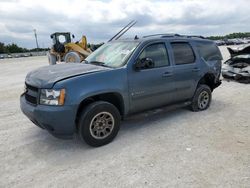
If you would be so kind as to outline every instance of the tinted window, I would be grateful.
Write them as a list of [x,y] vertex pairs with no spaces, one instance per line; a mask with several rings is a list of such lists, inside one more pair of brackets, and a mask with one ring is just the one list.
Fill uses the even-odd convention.
[[184,42],[179,42],[177,43],[171,43],[173,50],[173,51],[175,62],[176,65],[185,64],[187,64],[194,63],[195,59],[195,57],[193,51],[191,47],[188,43]]
[[155,67],[160,67],[169,65],[168,55],[164,44],[162,43],[156,43],[158,44],[153,44],[146,47],[142,52],[139,57],[139,59],[148,58],[152,59],[155,65]]
[[222,57],[220,52],[216,44],[211,42],[209,43],[199,43],[197,46],[200,54],[206,61],[221,60],[222,60]]

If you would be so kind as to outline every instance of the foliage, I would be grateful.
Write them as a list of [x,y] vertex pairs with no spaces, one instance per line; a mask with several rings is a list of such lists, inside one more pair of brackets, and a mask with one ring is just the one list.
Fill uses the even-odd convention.
[[223,36],[213,36],[207,37],[208,39],[215,40],[229,39],[240,38],[246,38],[250,37],[250,32],[246,32],[242,33],[243,32],[239,32],[237,33],[233,33]]
[[0,42],[0,54],[5,53],[19,53],[28,52],[43,51],[50,50],[47,48],[40,48],[28,49],[20,47],[16,44],[14,43],[6,45],[4,43]]
[[[7,53],[17,53],[30,52],[43,51],[47,51],[50,49],[48,48],[38,48],[28,49],[20,47],[16,44],[14,43],[6,45],[4,43],[0,42],[0,54]],[[88,48],[89,47],[93,50],[95,50],[103,44],[105,43],[101,43],[99,44],[88,44]]]

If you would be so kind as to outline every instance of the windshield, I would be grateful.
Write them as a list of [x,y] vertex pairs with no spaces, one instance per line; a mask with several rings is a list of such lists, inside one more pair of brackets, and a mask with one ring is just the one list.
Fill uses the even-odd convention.
[[115,68],[123,66],[126,62],[139,43],[140,42],[130,42],[132,41],[127,42],[123,41],[124,42],[113,42],[107,43],[103,45],[90,55],[86,58],[86,60],[88,63],[105,66],[111,67]]

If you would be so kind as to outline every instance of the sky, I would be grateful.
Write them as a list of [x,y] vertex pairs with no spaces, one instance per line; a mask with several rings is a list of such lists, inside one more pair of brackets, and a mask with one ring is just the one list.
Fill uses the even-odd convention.
[[124,26],[132,20],[136,20],[137,24],[132,29],[128,31],[124,37],[132,37],[136,35],[140,37],[146,35],[160,33],[171,33],[201,35],[207,36],[228,34],[234,32],[250,32],[250,0],[239,0],[235,1],[229,0],[138,0],[44,0],[40,1],[32,0],[0,0],[0,42],[4,42],[5,44],[14,43],[27,48],[35,48],[36,46],[33,29],[37,29],[38,41],[40,47],[49,47],[52,43],[50,38],[50,34],[58,31],[72,33],[77,37],[74,39],[80,39],[82,35],[86,35],[89,43],[94,43],[105,42],[120,30]]

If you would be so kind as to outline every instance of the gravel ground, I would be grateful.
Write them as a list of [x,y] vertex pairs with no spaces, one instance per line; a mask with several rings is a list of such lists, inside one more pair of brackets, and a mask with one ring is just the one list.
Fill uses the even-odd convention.
[[[24,78],[28,71],[47,64],[47,57],[32,57],[26,58],[0,60],[0,166],[0,187],[125,187],[250,187],[250,85],[242,84],[223,80],[223,84],[213,92],[213,100],[210,108],[203,112],[194,113],[184,108],[176,109],[165,108],[147,112],[132,117],[124,122],[116,139],[111,144],[98,148],[92,148],[82,143],[76,138],[72,140],[59,140],[34,125],[21,113],[19,106],[19,95],[23,92]],[[222,50],[224,57],[229,57],[224,47]]]

